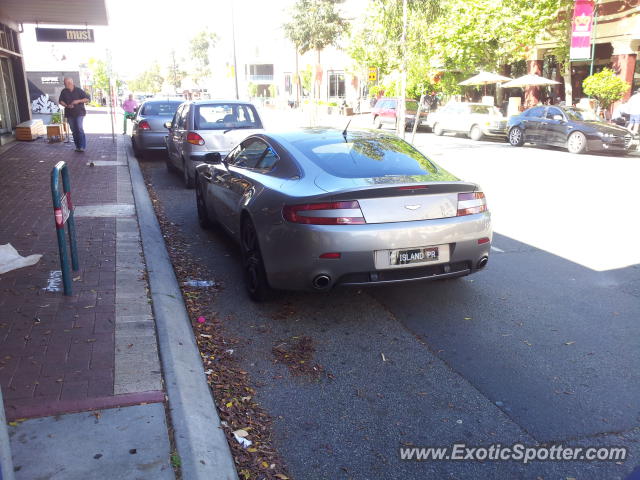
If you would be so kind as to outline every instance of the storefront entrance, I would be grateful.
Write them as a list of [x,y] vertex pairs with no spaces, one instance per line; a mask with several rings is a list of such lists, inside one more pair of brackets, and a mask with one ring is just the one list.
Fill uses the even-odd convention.
[[0,133],[10,133],[19,122],[19,118],[17,104],[17,100],[11,63],[8,57],[0,56]]

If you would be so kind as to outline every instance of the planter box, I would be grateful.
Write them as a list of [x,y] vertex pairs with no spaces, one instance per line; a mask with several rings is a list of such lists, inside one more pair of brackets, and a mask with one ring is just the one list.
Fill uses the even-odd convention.
[[61,141],[65,130],[64,126],[61,124],[51,124],[47,126],[47,137],[50,142],[57,142]]
[[42,120],[36,119],[20,123],[16,128],[15,132],[16,140],[25,141],[31,141],[36,140],[39,136],[44,135],[45,131],[44,125]]

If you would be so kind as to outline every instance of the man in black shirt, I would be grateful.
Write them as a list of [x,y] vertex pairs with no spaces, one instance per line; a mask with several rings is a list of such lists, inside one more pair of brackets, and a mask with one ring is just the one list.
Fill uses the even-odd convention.
[[84,152],[86,148],[86,137],[83,127],[83,123],[86,112],[84,104],[90,101],[89,97],[82,89],[75,87],[72,78],[66,77],[64,81],[65,88],[62,91],[59,98],[59,103],[65,107],[65,115],[72,131],[76,148],[75,152]]

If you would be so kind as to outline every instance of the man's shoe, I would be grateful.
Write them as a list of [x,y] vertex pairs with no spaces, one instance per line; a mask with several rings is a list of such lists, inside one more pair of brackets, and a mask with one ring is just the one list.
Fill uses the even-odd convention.
[[85,149],[83,148],[79,148],[77,151],[81,153],[84,153],[85,151]]
[[78,148],[77,149],[76,147],[75,152],[82,152],[82,149]]

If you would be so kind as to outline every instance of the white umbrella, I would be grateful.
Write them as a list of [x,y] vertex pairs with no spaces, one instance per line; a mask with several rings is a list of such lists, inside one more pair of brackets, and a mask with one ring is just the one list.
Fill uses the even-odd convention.
[[560,84],[560,82],[542,77],[534,74],[528,74],[521,77],[515,79],[503,84],[501,88],[515,88],[529,86],[544,86]]
[[470,85],[482,85],[493,84],[511,81],[512,79],[495,73],[487,72],[480,72],[480,73],[461,82],[458,84],[463,86]]
[[458,84],[465,86],[474,85],[484,85],[484,92],[486,96],[486,85],[491,84],[495,84],[505,82],[512,80],[511,78],[500,75],[495,73],[487,72],[480,72],[480,73],[463,81]]

